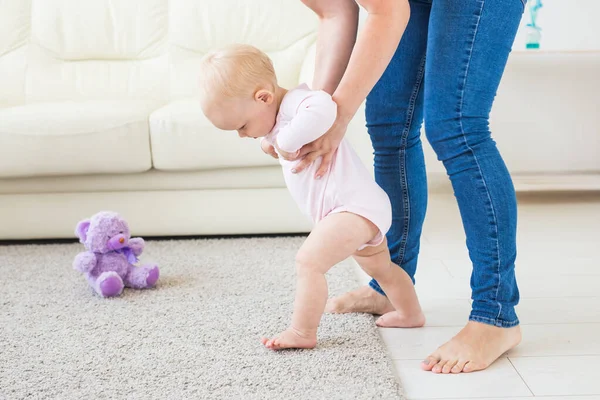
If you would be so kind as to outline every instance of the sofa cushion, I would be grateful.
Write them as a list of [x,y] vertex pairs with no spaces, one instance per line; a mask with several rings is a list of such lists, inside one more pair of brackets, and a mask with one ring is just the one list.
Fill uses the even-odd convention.
[[226,132],[213,127],[203,114],[198,101],[194,99],[186,99],[173,102],[159,109],[150,115],[150,131],[152,147],[153,167],[160,170],[194,170],[277,165],[277,161],[261,152],[259,140],[245,139],[240,139],[236,132]]
[[25,97],[26,103],[123,99],[154,99],[165,103],[168,91],[168,77],[169,65],[167,52],[168,32],[168,0],[130,0],[124,1],[102,0],[83,1],[79,0],[41,0],[33,2],[28,19],[31,23],[31,34],[28,38],[27,64],[25,82]]
[[0,196],[15,194],[67,193],[132,192],[185,191],[210,190],[286,188],[281,168],[277,165],[269,167],[250,167],[214,170],[169,172],[152,169],[143,173],[119,174],[63,176],[54,176],[0,179]]
[[163,53],[168,31],[168,0],[133,0],[123,1],[101,0],[86,1],[68,0],[45,0],[33,2],[31,13],[32,29],[31,42],[49,51],[58,59],[74,61],[105,60],[140,60],[156,57]]
[[115,173],[143,172],[151,167],[151,160],[148,129],[148,115],[155,106],[141,101],[114,100],[116,101],[99,101],[44,103],[39,103],[0,109],[0,177],[18,177],[44,175]]
[[169,52],[170,100],[185,99],[196,95],[199,67],[201,59],[208,51],[233,43],[247,43],[256,46],[271,56],[280,86],[291,88],[298,84],[302,64],[311,45],[315,42],[318,20],[314,12],[297,0],[262,0],[240,1],[230,0],[218,1],[170,0],[169,5]]
[[25,94],[24,90],[25,86],[26,46],[29,40],[31,15],[30,17],[31,2],[20,0],[5,0],[0,2],[0,106],[24,104]]

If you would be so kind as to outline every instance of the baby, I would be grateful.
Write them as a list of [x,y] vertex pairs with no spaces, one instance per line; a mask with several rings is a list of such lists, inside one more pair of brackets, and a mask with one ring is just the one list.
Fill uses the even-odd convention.
[[[317,341],[317,330],[327,302],[328,292],[325,273],[332,267],[352,255],[367,274],[376,279],[385,292],[396,311],[385,317],[394,319],[394,326],[411,327],[422,326],[425,321],[411,280],[404,270],[391,262],[385,236],[391,224],[391,207],[388,196],[376,183],[348,142],[343,140],[333,158],[329,171],[318,180],[314,177],[322,159],[317,159],[303,173],[295,174],[294,167],[298,161],[288,161],[279,157],[287,187],[300,209],[313,220],[314,228],[298,252],[296,259],[297,282],[293,316],[289,328],[273,338],[262,338],[262,342],[268,349],[301,348],[315,348]],[[297,153],[302,146],[315,140],[327,132],[336,120],[336,104],[325,91],[312,91],[305,84],[288,91],[278,85],[272,62],[266,54],[249,45],[235,45],[207,54],[202,60],[200,76],[201,106],[206,117],[218,128],[224,130],[236,130],[241,138],[262,138],[261,148],[268,154],[274,149],[278,152]]]

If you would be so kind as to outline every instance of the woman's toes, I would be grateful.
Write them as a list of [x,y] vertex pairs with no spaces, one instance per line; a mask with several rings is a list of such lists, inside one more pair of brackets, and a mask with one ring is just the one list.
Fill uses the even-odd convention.
[[484,369],[487,368],[487,365],[471,361],[464,366],[463,371],[464,373],[479,371]]
[[464,367],[466,363],[466,361],[459,361],[452,367],[451,372],[454,373],[459,373],[463,372]]
[[457,361],[450,361],[443,366],[442,371],[443,374],[449,374],[454,366],[457,364]]
[[421,364],[422,369],[426,371],[431,371],[434,365],[436,365],[439,360],[431,356],[427,358],[426,358]]
[[473,366],[471,362],[467,362],[463,368],[463,372],[467,372],[466,373],[474,371],[473,370]]
[[448,361],[446,360],[441,360],[433,367],[432,372],[437,373],[441,373],[443,368]]

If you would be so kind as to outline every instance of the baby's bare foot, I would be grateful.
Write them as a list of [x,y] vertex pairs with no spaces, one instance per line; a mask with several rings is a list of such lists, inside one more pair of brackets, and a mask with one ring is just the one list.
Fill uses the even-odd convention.
[[297,348],[298,349],[311,349],[315,347],[317,342],[316,334],[312,335],[305,335],[291,328],[289,328],[277,336],[270,339],[263,337],[260,341],[269,349],[276,350]]
[[382,315],[395,310],[387,298],[373,290],[370,286],[366,285],[355,290],[333,298],[328,301],[326,307],[325,311],[329,313],[366,313]]
[[521,339],[520,327],[503,328],[470,321],[457,335],[428,357],[422,364],[422,369],[436,373],[451,373],[472,372],[485,369],[489,366],[504,353],[518,345]]
[[385,314],[376,320],[376,325],[380,327],[399,328],[415,328],[424,326],[425,322],[425,315],[420,311],[414,314],[410,315],[406,315],[397,311],[393,311]]

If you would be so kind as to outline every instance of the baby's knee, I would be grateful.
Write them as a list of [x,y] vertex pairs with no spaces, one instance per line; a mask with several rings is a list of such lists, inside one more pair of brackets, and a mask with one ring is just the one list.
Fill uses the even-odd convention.
[[301,249],[297,254],[295,259],[296,267],[296,272],[299,274],[312,273],[317,272],[320,268],[317,257],[309,252]]
[[372,247],[368,247],[363,250],[356,253],[355,258],[358,263],[365,273],[376,279],[384,273],[386,268],[389,268],[391,262],[387,248],[383,249],[380,249]]
[[[387,239],[384,235],[382,242],[375,246],[371,245],[367,245],[362,248],[354,253],[354,257],[361,258],[368,258],[372,257],[381,256],[386,253],[389,253]],[[376,230],[379,232],[379,229]],[[391,209],[390,212],[391,214]]]

